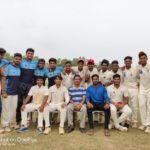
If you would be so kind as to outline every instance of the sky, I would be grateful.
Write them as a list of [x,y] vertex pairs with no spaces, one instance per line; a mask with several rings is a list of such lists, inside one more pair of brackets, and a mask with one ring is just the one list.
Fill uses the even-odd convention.
[[0,0],[0,46],[6,49],[11,54],[18,52],[25,53],[25,50],[30,47],[35,49],[35,55],[37,55],[41,58],[45,58],[47,61],[50,57],[63,58],[67,58],[82,57],[91,58],[98,62],[105,58],[111,61],[117,59],[122,65],[123,61],[123,58],[128,55],[133,56],[134,63],[136,64],[138,60],[138,52],[142,50],[146,52],[150,55],[150,0]]

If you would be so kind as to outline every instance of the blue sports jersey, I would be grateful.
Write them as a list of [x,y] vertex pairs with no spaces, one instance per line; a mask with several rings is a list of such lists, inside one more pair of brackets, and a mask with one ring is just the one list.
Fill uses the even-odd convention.
[[18,67],[17,67],[11,64],[9,64],[6,68],[4,73],[4,77],[5,76],[7,80],[6,89],[6,93],[9,95],[15,95],[17,94],[17,90],[20,77],[21,73],[21,71],[18,65]]
[[24,83],[31,84],[33,84],[34,80],[34,70],[36,69],[37,65],[37,61],[31,60],[32,61],[25,59],[24,58],[21,62],[20,66],[21,70],[21,74],[20,81]]
[[63,69],[62,67],[56,67],[55,70],[51,71],[53,70],[48,69],[47,78],[48,76],[48,87],[50,87],[54,85],[55,83],[54,82],[55,76],[60,75]]
[[40,76],[45,78],[47,76],[48,72],[49,72],[47,68],[45,68],[41,69],[37,67],[34,72],[34,76]]
[[4,66],[9,64],[9,61],[5,59],[1,59],[3,60],[0,60],[0,68],[4,67]]

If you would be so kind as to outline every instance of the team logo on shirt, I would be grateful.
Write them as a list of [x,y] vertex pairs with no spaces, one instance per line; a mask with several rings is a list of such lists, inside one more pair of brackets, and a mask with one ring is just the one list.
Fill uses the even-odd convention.
[[140,68],[139,73],[139,74],[143,74],[143,72]]

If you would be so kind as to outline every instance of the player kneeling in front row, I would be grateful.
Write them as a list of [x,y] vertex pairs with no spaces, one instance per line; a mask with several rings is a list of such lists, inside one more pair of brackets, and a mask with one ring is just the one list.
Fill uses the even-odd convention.
[[[21,115],[22,119],[21,124],[21,128],[17,131],[19,132],[23,132],[28,131],[27,120],[27,114],[30,112],[36,111],[37,109],[38,113],[38,125],[37,132],[39,133],[43,133],[43,113],[44,107],[46,104],[48,98],[49,92],[48,94],[48,90],[44,85],[43,87],[44,79],[41,77],[37,77],[36,81],[36,85],[31,87],[31,88],[26,99],[25,99],[21,108]],[[31,98],[32,96],[32,102],[28,104],[27,104]]]
[[[124,86],[120,85],[121,79],[120,81],[120,76],[121,75],[117,74],[113,76],[113,82],[115,83],[107,88],[108,94],[109,98],[110,96],[110,101],[111,117],[113,121],[115,128],[121,131],[126,131],[129,129],[126,127],[121,126],[121,124],[125,122],[130,116],[132,112],[129,106],[128,105],[128,92],[126,88]],[[121,114],[118,119],[118,112],[117,114],[118,110]]]
[[56,76],[55,79],[55,85],[49,88],[49,101],[48,105],[44,108],[44,115],[45,125],[45,129],[44,134],[49,134],[50,130],[51,132],[50,124],[49,113],[52,112],[57,111],[57,109],[60,113],[60,121],[59,134],[64,134],[64,124],[66,120],[67,104],[68,104],[70,99],[69,96],[68,91],[66,87],[62,85],[62,77],[60,76]]
[[68,124],[67,133],[69,133],[73,131],[74,129],[73,118],[73,114],[74,110],[76,111],[80,111],[80,129],[81,133],[85,133],[85,124],[87,113],[87,111],[85,103],[85,99],[86,91],[84,87],[82,86],[81,85],[82,80],[80,76],[81,75],[75,75],[73,81],[74,79],[74,83],[73,87],[70,87],[69,90],[70,102],[68,106],[67,107],[67,112]]

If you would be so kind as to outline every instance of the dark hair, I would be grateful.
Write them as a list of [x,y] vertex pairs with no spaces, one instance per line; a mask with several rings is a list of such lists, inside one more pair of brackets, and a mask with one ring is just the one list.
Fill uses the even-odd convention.
[[38,62],[38,64],[41,62],[45,63],[45,59],[39,59]]
[[15,52],[14,57],[21,57],[22,59],[22,54],[20,53],[16,53]]
[[113,74],[113,79],[118,78],[120,79],[121,78],[119,74],[115,74],[114,76]]
[[99,80],[99,75],[95,74],[93,74],[91,78],[92,78],[92,81],[94,77],[97,77]]
[[118,66],[119,62],[116,60],[114,60],[114,62],[113,60],[111,64],[114,65],[112,64],[117,64]]
[[6,52],[6,51],[4,48],[0,48],[0,54],[5,54]]
[[138,54],[139,58],[142,56],[146,56],[147,58],[147,54],[144,52],[143,51],[139,52],[139,56]]
[[36,79],[36,81],[39,79],[44,81],[44,78],[41,76],[37,76]]
[[50,58],[49,60],[49,64],[51,62],[57,63],[57,60],[54,58]]
[[129,59],[132,60],[132,57],[131,56],[127,56],[123,59],[125,60]]
[[34,49],[33,48],[29,48],[25,51],[27,52],[25,53],[30,52],[34,53]]
[[102,59],[101,65],[106,64],[108,67],[109,65],[109,61],[105,59],[103,61]]
[[57,78],[61,80],[63,80],[62,76],[61,75],[57,75],[57,77],[56,75],[54,80],[58,79]]
[[65,65],[68,64],[72,65],[71,61],[67,61],[66,60]]
[[76,77],[77,79],[77,77],[81,79],[79,80],[82,80],[81,76],[77,74],[76,74],[73,79],[75,80]]

